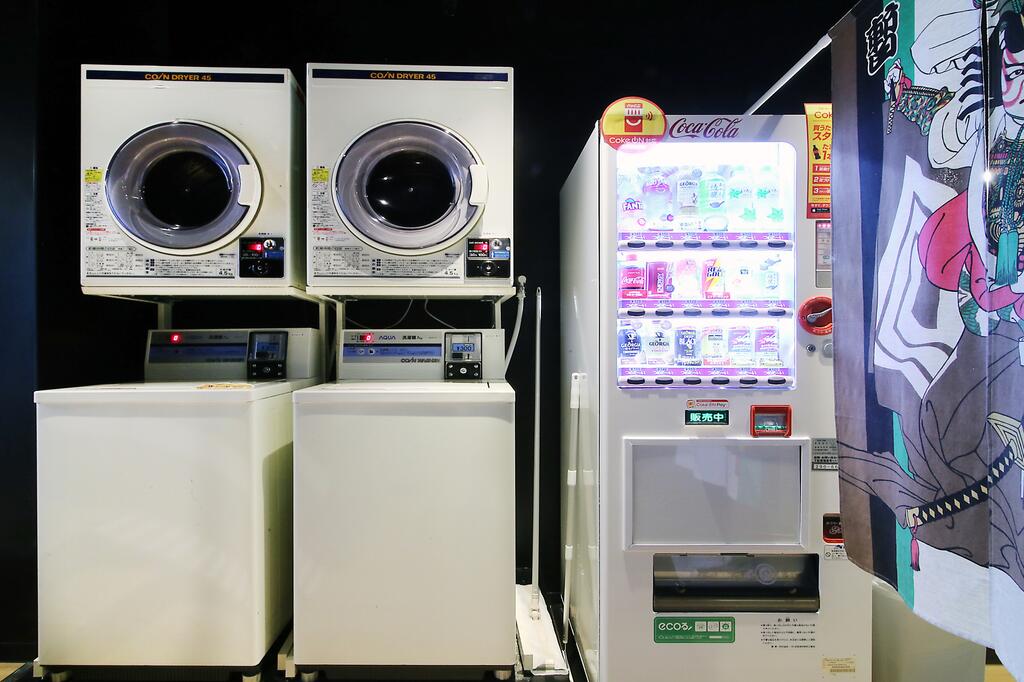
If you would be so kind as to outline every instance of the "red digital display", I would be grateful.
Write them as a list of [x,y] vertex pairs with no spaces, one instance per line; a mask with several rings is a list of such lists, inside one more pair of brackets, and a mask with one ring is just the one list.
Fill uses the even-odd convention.
[[485,252],[489,250],[489,244],[485,242],[481,242],[477,243],[472,243],[472,250],[477,251],[483,251]]
[[373,337],[374,338],[372,333],[366,333],[360,335],[360,340],[365,343],[369,343],[373,341]]
[[173,344],[179,344],[183,341],[181,333],[172,333],[170,336],[170,342]]
[[247,245],[247,249],[251,251],[262,252],[264,248],[263,244],[259,242],[255,242]]

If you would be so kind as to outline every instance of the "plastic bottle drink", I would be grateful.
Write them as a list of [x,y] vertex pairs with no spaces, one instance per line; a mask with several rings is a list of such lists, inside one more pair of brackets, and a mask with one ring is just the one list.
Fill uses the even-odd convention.
[[637,260],[636,254],[627,254],[625,262],[620,262],[618,267],[619,291],[619,298],[624,299],[647,298],[647,271],[644,265]]
[[716,171],[712,170],[701,174],[698,185],[698,206],[701,216],[703,229],[711,231],[721,231],[727,229],[728,221],[725,211],[726,190],[725,179]]
[[782,365],[780,354],[779,345],[779,337],[778,328],[773,325],[766,325],[755,328],[754,332],[754,353],[757,366],[762,367],[777,367]]
[[719,326],[710,326],[703,329],[701,347],[702,362],[704,366],[723,366],[727,365],[726,345],[723,328]]
[[758,286],[754,276],[753,267],[748,260],[735,257],[732,262],[726,287],[726,289],[734,299],[750,299],[756,297]]
[[785,216],[781,204],[777,170],[774,166],[764,165],[756,177],[755,204],[756,219],[765,226],[776,225],[783,222]]
[[702,299],[701,278],[697,262],[691,258],[683,258],[676,261],[672,269],[671,282],[671,294],[673,298],[687,300]]
[[753,223],[756,217],[755,212],[753,190],[751,179],[744,166],[736,166],[726,185],[727,195],[726,202],[729,224],[734,230]]
[[781,262],[781,257],[777,256],[773,256],[763,260],[759,267],[760,293],[765,296],[777,296],[780,283],[779,271],[774,267]]
[[684,165],[677,174],[676,179],[675,212],[676,217],[698,215],[699,180],[701,176],[700,169]]
[[643,349],[645,356],[645,363],[649,365],[670,365],[674,355],[674,345],[669,323],[660,324],[654,323],[648,328],[643,336]]
[[667,181],[672,169],[663,170],[659,167],[640,168],[643,179],[642,192],[646,209],[647,223],[650,229],[669,229],[673,220],[672,193],[672,187]]
[[738,326],[729,328],[728,333],[727,342],[729,359],[730,365],[741,367],[748,367],[754,365],[754,345],[750,327],[745,325]]
[[642,230],[646,225],[646,212],[639,186],[635,174],[620,173],[617,177],[617,193],[619,213],[618,218],[618,229],[625,231],[633,231]]

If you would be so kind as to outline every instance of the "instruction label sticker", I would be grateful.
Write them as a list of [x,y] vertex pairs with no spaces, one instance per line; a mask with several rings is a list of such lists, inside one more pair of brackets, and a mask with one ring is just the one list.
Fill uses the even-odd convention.
[[767,648],[774,649],[811,649],[816,648],[816,622],[805,620],[792,616],[781,616],[761,624],[761,644]]
[[402,258],[389,255],[370,248],[353,235],[342,222],[335,206],[330,181],[330,168],[320,165],[310,168],[309,214],[311,226],[310,256],[313,275],[317,277],[429,279],[459,281],[464,279],[464,255],[462,245],[436,254],[414,258]]
[[654,621],[654,643],[735,643],[735,618],[731,617],[656,617]]
[[822,657],[822,670],[826,673],[831,675],[848,674],[855,674],[857,670],[856,667],[856,660],[852,657]]
[[82,243],[82,270],[86,277],[179,278],[200,279],[234,279],[237,275],[237,245],[233,244],[217,251],[184,259],[167,256],[144,248],[128,238],[115,222],[106,199],[102,179],[106,171],[98,166],[91,166],[83,170],[81,239]]
[[838,464],[838,447],[836,438],[812,438],[811,443],[811,460],[812,470],[829,471],[837,471],[839,467]]

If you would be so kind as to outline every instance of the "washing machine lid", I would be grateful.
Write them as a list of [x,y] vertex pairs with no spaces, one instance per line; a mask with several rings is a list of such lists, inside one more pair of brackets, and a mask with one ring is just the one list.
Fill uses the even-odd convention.
[[251,223],[259,207],[261,195],[261,180],[255,160],[241,142],[224,130],[206,122],[177,120],[155,125],[135,133],[118,148],[108,165],[105,184],[106,196],[114,218],[126,235],[147,248],[174,255],[193,255],[219,249],[237,239]]
[[463,381],[344,380],[333,383],[322,384],[292,393],[295,404],[318,403],[353,403],[360,404],[386,402],[470,403],[515,403],[515,392],[506,381]]
[[174,404],[249,403],[289,393],[312,386],[317,379],[288,380],[254,381],[253,382],[233,380],[138,382],[134,383],[108,384],[36,391],[34,397],[36,404],[58,405],[63,404],[146,404],[155,403]]
[[375,249],[398,255],[415,256],[439,251],[465,237],[481,216],[487,193],[487,172],[475,151],[454,131],[433,123],[421,121],[397,121],[380,125],[362,134],[345,149],[336,165],[332,184],[336,210],[354,235]]

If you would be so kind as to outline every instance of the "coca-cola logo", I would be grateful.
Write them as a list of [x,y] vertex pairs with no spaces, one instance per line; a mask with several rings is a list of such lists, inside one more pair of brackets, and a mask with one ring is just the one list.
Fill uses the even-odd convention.
[[702,137],[708,139],[731,139],[738,136],[741,118],[720,117],[707,121],[690,122],[684,117],[675,121],[669,130],[669,136],[673,138],[695,138]]

